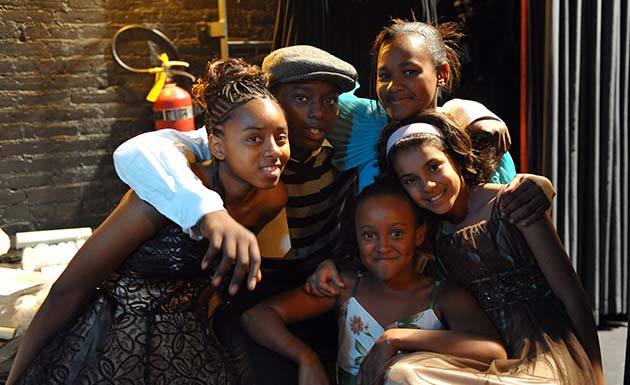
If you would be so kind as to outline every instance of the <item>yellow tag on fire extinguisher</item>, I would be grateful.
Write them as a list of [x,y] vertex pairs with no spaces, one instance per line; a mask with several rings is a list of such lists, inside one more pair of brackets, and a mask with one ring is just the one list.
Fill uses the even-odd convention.
[[[150,102],[155,102],[157,99],[165,83],[166,77],[165,69],[162,65],[161,67],[154,67],[149,69],[149,72],[155,73],[155,79],[154,84],[152,88],[145,99]],[[162,53],[159,57],[163,65],[169,61],[168,55],[166,53]]]

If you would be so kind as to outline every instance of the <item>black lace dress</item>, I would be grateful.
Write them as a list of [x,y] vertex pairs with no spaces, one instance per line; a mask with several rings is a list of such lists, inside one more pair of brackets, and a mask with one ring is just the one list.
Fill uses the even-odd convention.
[[72,324],[53,338],[44,348],[21,376],[17,384],[141,384],[150,385],[199,384],[234,384],[234,374],[222,347],[208,326],[207,308],[198,303],[199,294],[210,284],[213,267],[206,271],[200,270],[200,261],[207,247],[207,241],[193,241],[174,224],[169,224],[135,251],[99,289],[99,295]]

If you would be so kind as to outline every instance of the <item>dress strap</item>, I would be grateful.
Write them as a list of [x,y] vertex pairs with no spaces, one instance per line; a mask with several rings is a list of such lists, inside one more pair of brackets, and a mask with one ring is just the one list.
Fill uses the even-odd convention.
[[359,283],[363,275],[363,272],[359,271],[358,273],[357,271],[357,278],[354,285],[352,292],[351,297],[354,297],[358,289]]
[[433,309],[439,288],[443,280],[437,280],[439,281],[435,281],[432,291],[429,304],[428,309]]

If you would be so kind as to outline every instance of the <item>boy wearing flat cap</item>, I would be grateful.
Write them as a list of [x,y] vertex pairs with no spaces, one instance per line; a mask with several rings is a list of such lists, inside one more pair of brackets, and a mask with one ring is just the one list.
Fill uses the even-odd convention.
[[[213,325],[217,335],[235,359],[241,384],[272,384],[294,383],[297,375],[297,366],[292,362],[258,345],[248,337],[240,327],[239,317],[245,310],[266,298],[302,285],[322,260],[336,255],[341,238],[343,219],[348,217],[349,203],[356,178],[356,168],[341,172],[332,165],[333,146],[325,139],[337,119],[339,94],[354,89],[357,73],[353,66],[327,52],[312,46],[300,45],[274,50],[263,60],[262,68],[269,76],[271,90],[284,110],[288,122],[291,157],[283,172],[282,179],[288,191],[286,213],[291,249],[279,258],[262,258],[263,279],[252,293],[242,289],[232,298],[229,305],[215,313]],[[140,197],[152,204],[163,214],[177,223],[193,235],[208,235],[203,226],[209,222],[236,227],[241,225],[224,217],[210,218],[222,210],[222,203],[217,194],[202,186],[187,167],[188,161],[209,159],[206,131],[201,129],[190,133],[163,130],[143,134],[124,143],[115,153],[115,165],[120,177],[133,188]],[[314,341],[330,353],[330,359],[334,361],[336,344],[335,317],[331,314],[296,327],[293,331],[306,341]],[[162,181],[164,173],[175,177],[170,182]],[[243,238],[233,240],[240,243],[248,241]]]
[[270,88],[284,110],[289,129],[289,140],[291,148],[291,158],[281,178],[288,189],[287,217],[292,249],[284,260],[307,260],[304,279],[312,272],[322,257],[330,256],[333,248],[339,244],[340,219],[356,173],[353,169],[342,174],[332,165],[333,148],[326,138],[338,117],[338,94],[354,89],[357,74],[353,66],[322,50],[311,46],[299,45],[275,50],[264,59],[261,69],[270,76]]

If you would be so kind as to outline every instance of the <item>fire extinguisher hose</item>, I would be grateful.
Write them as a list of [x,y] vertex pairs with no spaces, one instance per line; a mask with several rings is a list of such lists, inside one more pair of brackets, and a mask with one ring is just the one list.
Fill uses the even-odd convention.
[[171,69],[174,66],[178,66],[189,67],[189,63],[182,61],[170,61],[166,53],[161,53],[160,58],[163,64],[159,67],[154,67],[149,69],[149,72],[155,74],[155,81],[153,86],[146,98],[147,101],[152,102],[156,101],[167,79],[168,78],[177,75],[188,77],[194,82],[196,79],[193,75],[184,71]]

